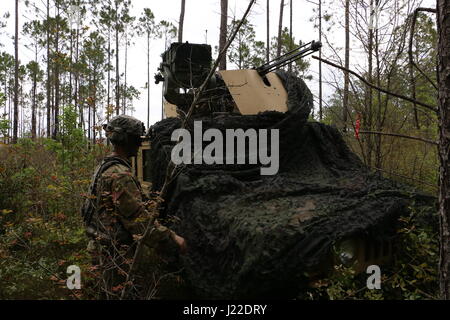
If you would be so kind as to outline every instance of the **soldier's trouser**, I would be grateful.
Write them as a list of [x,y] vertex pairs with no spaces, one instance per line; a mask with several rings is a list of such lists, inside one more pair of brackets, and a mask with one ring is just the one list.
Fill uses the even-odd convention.
[[133,259],[135,248],[135,246],[128,246],[102,245],[97,242],[93,245],[90,244],[90,251],[92,256],[93,264],[99,268],[100,276],[98,287],[100,290],[100,299],[112,300],[117,299],[126,298],[128,297],[122,297],[122,290],[124,289],[127,278]]
[[[168,277],[167,271],[179,271],[177,264],[172,256],[175,255],[174,248],[168,245],[156,250],[147,246],[143,246],[133,268],[133,274],[128,278],[129,282],[123,297],[122,294],[134,256],[136,243],[130,246],[124,246],[121,248],[111,245],[100,244],[92,239],[89,246],[94,265],[97,265],[100,272],[100,276],[98,286],[100,293],[100,299],[114,300],[115,299],[152,299],[159,293],[160,285],[162,279],[171,281],[173,277]],[[165,254],[165,259],[161,259],[160,255],[155,251],[163,251]]]

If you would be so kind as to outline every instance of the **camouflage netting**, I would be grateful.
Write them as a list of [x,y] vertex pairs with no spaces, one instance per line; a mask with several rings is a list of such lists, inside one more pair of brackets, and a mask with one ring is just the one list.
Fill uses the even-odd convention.
[[[406,214],[411,199],[418,201],[431,201],[427,196],[413,193],[392,181],[371,174],[355,154],[350,151],[339,133],[335,128],[316,122],[306,122],[312,107],[312,95],[303,81],[285,73],[278,73],[287,88],[289,110],[286,114],[270,112],[247,116],[237,115],[221,115],[197,118],[203,121],[203,130],[213,127],[223,131],[227,128],[278,128],[280,132],[280,172],[274,176],[261,176],[258,165],[189,165],[181,168],[176,178],[172,183],[167,199],[165,213],[180,218],[173,228],[188,240],[190,249],[188,254],[182,257],[186,278],[201,298],[276,298],[295,297],[305,284],[304,272],[313,269],[329,256],[332,245],[338,240],[355,235],[366,235],[374,238],[382,237],[391,232],[399,215]],[[172,131],[180,126],[180,119],[168,118],[154,125],[151,130],[152,144],[151,156],[153,188],[158,191],[164,182],[167,163],[174,143],[170,141]]]

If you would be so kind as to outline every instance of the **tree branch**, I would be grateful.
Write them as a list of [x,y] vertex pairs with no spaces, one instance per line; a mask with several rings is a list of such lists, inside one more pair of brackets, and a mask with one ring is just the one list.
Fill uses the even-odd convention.
[[400,134],[392,133],[388,133],[373,131],[359,131],[359,133],[364,134],[373,134],[390,136],[399,137],[415,140],[421,141],[427,143],[435,145],[438,145],[438,142],[431,140],[423,138],[410,136]]
[[437,113],[437,108],[428,104],[418,101],[415,100],[406,96],[391,92],[385,89],[379,87],[369,82],[363,77],[355,72],[351,70],[338,65],[324,59],[322,59],[316,56],[312,56],[312,58],[316,59],[336,68],[346,71],[355,76],[364,83],[369,86],[377,90],[389,95],[408,101],[424,107]]
[[415,30],[415,26],[417,18],[417,16],[419,12],[423,12],[436,13],[436,9],[432,8],[427,8],[420,7],[416,8],[412,16],[411,28],[410,29],[409,48],[408,53],[409,59],[409,63],[413,66],[433,85],[436,90],[438,90],[437,86],[425,73],[413,60],[413,55],[412,51],[413,43],[413,37]]

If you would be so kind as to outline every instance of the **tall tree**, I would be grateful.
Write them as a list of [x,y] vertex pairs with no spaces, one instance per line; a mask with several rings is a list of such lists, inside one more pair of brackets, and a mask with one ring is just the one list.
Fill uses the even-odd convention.
[[161,20],[158,27],[160,31],[161,35],[161,36],[164,40],[164,44],[165,49],[167,49],[172,40],[176,37],[177,33],[177,29],[175,25],[169,21]]
[[119,56],[119,48],[120,36],[124,31],[124,20],[128,19],[129,15],[129,7],[131,4],[131,0],[114,0],[114,6],[113,10],[114,14],[115,43],[116,65],[115,94],[116,106],[116,114],[118,115],[120,111],[120,79]]
[[179,22],[178,43],[179,42],[183,42],[183,28],[184,24],[185,8],[185,0],[181,0],[181,8]]
[[[345,0],[345,69],[349,69],[350,45],[350,21],[349,17],[350,13],[349,14],[350,8],[350,0]],[[348,109],[349,93],[349,73],[346,71],[344,74],[344,82],[343,105],[343,112],[342,116],[343,122],[343,131],[346,132],[347,128]]]
[[[349,83],[348,106],[348,117],[347,127],[360,116],[362,131],[376,131],[359,137],[362,139],[354,140],[347,135],[349,142],[360,150],[360,154],[366,164],[369,164],[369,155],[373,156],[370,163],[395,178],[395,174],[401,171],[403,176],[416,181],[425,181],[432,185],[435,177],[432,173],[437,162],[437,155],[431,147],[419,148],[415,144],[385,136],[384,132],[398,133],[408,135],[414,130],[414,135],[429,138],[433,136],[432,126],[436,123],[432,107],[425,109],[421,106],[418,110],[423,117],[423,122],[429,121],[429,125],[423,126],[421,132],[416,130],[411,102],[400,100],[393,95],[374,92],[373,99],[373,108],[369,108],[368,88],[364,83],[355,79]],[[417,5],[418,1],[412,0],[386,0],[376,1],[369,12],[368,1],[352,0],[350,4],[350,28],[351,36],[354,40],[354,46],[363,50],[367,58],[369,54],[369,31],[373,29],[373,38],[372,51],[373,55],[372,84],[394,93],[403,93],[410,88],[406,50],[407,36],[411,23],[407,18]],[[437,41],[432,21],[420,20],[414,37],[420,50],[413,52],[421,58],[416,59],[423,73],[415,77],[418,87],[417,100],[433,105],[437,104],[433,89],[435,74],[435,45]],[[343,103],[343,86],[339,81],[336,96],[338,103],[333,111],[339,117],[335,119],[335,124],[342,127]],[[364,79],[369,80],[368,57],[365,63],[352,69],[364,70],[362,75]],[[335,59],[344,67],[344,61],[339,53],[339,49],[333,49]],[[377,11],[383,19],[383,23],[376,24]],[[326,117],[331,117],[328,110]],[[328,41],[326,33],[323,38]],[[414,145],[414,151],[410,148]],[[418,159],[424,159],[423,163]]]
[[123,114],[125,114],[127,109],[128,100],[127,87],[127,72],[128,52],[128,48],[131,43],[130,38],[132,39],[134,37],[135,27],[134,23],[135,19],[135,17],[127,15],[123,18],[125,38],[125,56],[124,75],[123,94],[122,92],[123,102],[122,101],[123,109]]
[[87,88],[87,101],[89,109],[89,116],[90,122],[88,136],[92,138],[94,142],[96,138],[96,130],[97,125],[96,121],[98,102],[100,99],[99,92],[101,92],[102,85],[101,84],[104,77],[104,72],[97,72],[104,69],[106,61],[105,56],[105,39],[97,32],[91,32],[83,45],[83,51],[81,54],[80,59],[83,64],[87,66],[86,71],[89,80]]
[[[164,40],[164,46],[165,50],[167,49],[169,44],[171,41],[171,39],[175,38],[177,34],[177,28],[170,22],[163,20],[162,19],[159,23],[159,28],[161,36]],[[164,117],[164,110],[163,101],[162,99],[161,108],[161,119],[165,118]]]
[[[37,89],[38,83],[42,81],[43,73],[39,66],[38,59],[38,51],[41,43],[40,39],[41,35],[44,31],[42,23],[38,20],[32,20],[34,21],[26,22],[23,26],[23,30],[24,34],[30,36],[33,41],[32,46],[34,50],[34,61],[29,62],[27,65],[27,69],[28,75],[32,83],[32,90],[31,94],[32,98],[31,108],[32,106],[31,125],[31,133],[32,139],[35,139],[37,134],[36,114],[37,112]],[[28,45],[24,45],[28,48]]]
[[147,40],[147,81],[146,85],[147,91],[147,129],[150,125],[150,42],[151,38],[160,36],[159,31],[155,24],[154,15],[150,8],[145,8],[139,20],[140,26],[139,24],[138,33],[140,35],[145,35]]
[[110,117],[114,113],[115,107],[111,102],[111,72],[113,69],[111,62],[112,49],[111,48],[111,33],[114,23],[115,14],[109,0],[103,5],[98,13],[99,19],[99,23],[104,26],[106,30],[108,42],[107,53],[108,56],[107,61],[108,61],[107,68],[107,98],[106,117],[108,122]]
[[32,87],[31,96],[32,100],[31,107],[31,135],[32,139],[35,139],[37,134],[36,133],[37,128],[36,123],[37,96],[37,89],[38,83],[42,81],[43,77],[43,72],[40,68],[38,63],[35,61],[30,61],[27,65],[27,70],[28,76],[32,82]]
[[12,119],[11,116],[10,107],[11,95],[12,90],[11,85],[13,79],[15,62],[14,57],[6,52],[0,52],[0,82],[4,91],[0,100],[1,103],[4,104],[4,109],[2,119],[4,134],[3,134],[5,141],[10,138],[9,132],[11,128],[10,124]]
[[[11,115],[7,111],[7,98],[8,94],[7,90],[8,84],[8,68],[7,64],[8,60],[7,58],[9,55],[5,52],[0,52],[0,108],[3,104],[4,109],[3,110],[3,114],[0,114],[0,133],[3,137],[3,141],[6,142],[8,137],[9,123],[11,122],[6,117]],[[0,21],[0,35],[2,35],[2,29],[7,26],[6,19],[10,17],[8,12],[3,15],[4,20]],[[13,58],[9,60],[11,60],[14,65],[14,62]],[[0,48],[4,46],[0,43]],[[4,93],[1,92],[2,88],[4,91]]]
[[119,115],[120,105],[119,107],[120,95],[119,90],[120,86],[120,82],[119,63],[119,33],[120,29],[118,7],[118,0],[115,0],[115,46],[116,62],[115,66],[116,68],[115,72],[116,77],[115,90],[115,98],[116,102],[115,106],[116,110],[116,115]]
[[[255,35],[254,25],[247,20],[245,20],[238,31],[234,41],[230,45],[227,52],[229,62],[234,63],[238,69],[247,69],[255,67],[264,63],[265,57],[265,43],[260,41],[255,41]],[[231,32],[240,24],[240,20],[232,20],[228,31]]]
[[14,110],[13,131],[13,143],[17,143],[18,135],[18,109],[19,87],[19,68],[18,47],[19,25],[19,19],[18,0],[15,0],[15,35],[14,39],[15,51],[15,74],[14,78],[15,82],[14,87]]
[[[81,85],[80,75],[83,68],[82,63],[80,63],[80,39],[83,39],[84,33],[88,30],[85,27],[81,28],[81,22],[85,16],[87,11],[85,6],[80,6],[80,2],[81,1],[77,0],[78,7],[77,12],[76,35],[74,73],[75,71],[74,96],[74,105],[76,110],[78,110],[79,117],[78,128],[83,129],[85,125],[83,108],[83,104],[80,98],[80,83]],[[111,70],[110,57],[111,52],[108,46],[109,59],[108,66],[108,79],[110,82],[110,76],[109,74]],[[108,90],[108,97],[107,99],[109,104],[110,95]],[[107,30],[110,31],[110,29]]]
[[[323,117],[323,106],[322,87],[322,63],[323,62],[319,61],[319,120],[322,121]],[[318,0],[319,12],[319,40],[321,43],[322,39],[322,0]],[[319,51],[319,58],[322,58],[322,48],[320,48]]]
[[46,82],[46,100],[47,121],[46,134],[49,139],[51,132],[51,99],[50,70],[51,66],[50,57],[50,22],[49,24],[50,18],[50,2],[51,1],[47,0],[47,4],[46,9],[47,9],[46,22],[46,40],[47,55],[46,53],[47,59],[47,64],[46,68],[47,73]]
[[270,1],[268,0],[266,2],[266,63],[268,63],[270,59]]
[[282,28],[283,20],[284,1],[285,0],[281,0],[280,3],[280,13],[279,17],[278,34],[277,53],[277,57],[279,57],[281,53],[282,39],[281,40],[282,35],[282,31],[283,27]]
[[[293,31],[292,28],[293,28],[292,24],[293,12],[293,1],[291,0],[289,0],[290,6],[290,10],[289,28],[289,35],[292,42],[292,40],[293,34],[292,36]],[[293,62],[289,63],[289,67],[288,69],[290,73],[292,70],[292,63]]]
[[[368,66],[367,77],[369,83],[373,83],[373,51],[374,29],[373,19],[374,17],[374,0],[370,0],[370,9],[369,13],[370,17],[368,29]],[[366,86],[365,115],[365,124],[367,129],[368,127],[370,131],[372,127],[372,119],[373,115],[372,111],[373,99],[373,90],[371,86]],[[371,134],[365,137],[367,140],[367,164],[370,168],[372,165],[372,156],[373,146],[372,142],[373,140]]]
[[[281,36],[281,50],[280,54],[283,55],[304,44],[301,40],[296,43],[295,36],[290,37],[289,30],[286,26],[282,31]],[[311,80],[313,76],[308,75],[308,71],[310,63],[305,59],[297,59],[292,63],[291,72],[300,77],[306,79]],[[273,37],[271,44],[272,51],[271,52],[271,58],[274,59],[278,56],[277,49],[277,45],[279,41],[278,37]],[[282,68],[287,71],[288,67],[286,66]]]
[[115,28],[115,38],[116,46],[115,50],[116,58],[116,75],[115,92],[116,106],[115,104],[116,110],[116,115],[119,115],[120,105],[119,107],[120,95],[120,90],[119,92],[120,84],[119,62],[119,33],[120,29],[118,7],[118,0],[115,0],[115,23],[116,21]]
[[[228,0],[221,0],[221,15],[220,26],[219,47],[219,52],[221,52],[223,48],[224,48],[226,44],[227,32],[228,7]],[[219,70],[226,70],[226,63],[227,61],[225,53],[221,58],[221,59],[219,63]]]
[[440,213],[440,289],[442,298],[447,300],[450,299],[450,160],[450,61],[450,40],[448,32],[450,29],[450,1],[446,0],[437,0],[437,22],[439,39],[438,42],[438,67],[439,89],[439,131],[440,141],[439,146],[440,168],[439,215]]
[[55,94],[54,92],[55,97],[54,102],[55,100],[54,107],[54,123],[53,121],[54,126],[52,134],[52,139],[57,139],[59,131],[59,117],[60,95],[60,72],[61,60],[62,56],[59,50],[60,48],[60,29],[62,25],[60,14],[60,6],[58,0],[56,0],[55,3],[56,9],[55,28],[56,32],[54,41],[55,41],[54,45],[55,49],[54,58],[54,86]]

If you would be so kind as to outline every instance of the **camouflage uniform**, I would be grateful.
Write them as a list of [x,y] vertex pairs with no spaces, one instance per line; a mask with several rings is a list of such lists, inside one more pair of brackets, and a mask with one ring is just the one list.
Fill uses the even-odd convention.
[[[158,223],[155,211],[150,208],[151,201],[144,194],[138,180],[132,175],[130,163],[126,160],[116,157],[106,157],[103,162],[97,169],[91,185],[91,194],[86,201],[82,211],[87,227],[87,234],[91,238],[88,249],[93,256],[94,263],[101,273],[101,281],[99,285],[104,293],[101,298],[113,299],[119,298],[132,264],[133,266],[132,279],[133,283],[132,297],[128,294],[127,298],[146,298],[152,279],[147,276],[160,258],[160,252],[169,257],[178,255],[178,247],[172,239],[172,231]],[[133,260],[139,238],[145,245],[133,265]],[[91,204],[91,217],[85,218],[85,212]],[[143,240],[146,226],[150,224],[151,228]],[[101,167],[108,164],[108,167]]]
[[132,297],[142,297],[142,291],[147,291],[153,279],[143,276],[155,268],[155,264],[161,259],[156,253],[164,253],[164,256],[175,256],[179,251],[171,236],[172,231],[157,222],[155,214],[147,209],[148,201],[143,193],[139,183],[132,174],[129,165],[121,164],[114,164],[102,173],[98,180],[95,197],[96,209],[89,226],[91,239],[89,248],[94,257],[94,263],[98,265],[102,275],[102,281],[100,285],[106,293],[106,298],[118,298],[133,260],[138,239],[144,234],[147,224],[153,220],[153,226],[142,241],[147,248],[143,248],[141,256],[137,257],[136,263],[140,272],[134,272],[133,284],[136,289]]
[[[111,237],[123,243],[129,243],[133,241],[133,235],[142,235],[149,219],[156,220],[155,214],[148,211],[146,205],[148,200],[143,192],[139,182],[131,173],[131,167],[123,164],[114,164],[105,171],[100,177],[98,181],[97,198],[96,223],[99,230],[106,233]],[[152,234],[158,234],[159,237],[166,238],[170,236],[170,230],[162,226],[158,226],[152,230]],[[148,237],[143,241],[148,242]]]

